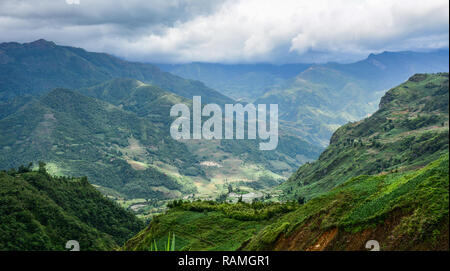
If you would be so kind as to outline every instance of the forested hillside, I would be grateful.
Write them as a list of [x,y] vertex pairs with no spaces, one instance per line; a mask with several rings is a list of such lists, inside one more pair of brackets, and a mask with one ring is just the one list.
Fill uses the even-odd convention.
[[205,101],[223,104],[232,102],[233,100],[207,87],[202,82],[189,80],[162,71],[154,65],[126,61],[104,53],[96,53],[88,52],[80,48],[56,45],[55,43],[41,39],[30,43],[23,43],[9,42],[0,44],[0,100],[20,95],[31,94],[36,95],[47,92],[55,88],[62,88],[75,89],[95,85],[114,78],[131,78],[155,85],[168,90],[183,97],[190,98],[195,95],[201,95]]
[[[171,176],[154,167],[139,165],[143,158],[177,166],[181,171],[190,169],[193,174],[203,174],[196,159],[187,149],[185,145],[174,140],[162,128],[151,122],[140,118],[134,113],[126,111],[105,102],[91,98],[70,90],[56,89],[38,100],[34,100],[0,121],[1,139],[0,165],[5,169],[32,161],[46,161],[51,172],[58,175],[75,176],[88,176],[93,183],[113,189],[129,197],[165,198],[171,190],[175,193],[191,193],[196,190],[191,181],[184,183],[182,179]],[[157,189],[163,186],[166,190]]]
[[[3,117],[0,121],[0,168],[6,169],[30,162],[46,161],[50,172],[59,176],[87,176],[91,182],[99,186],[100,190],[116,198],[145,200],[144,206],[150,205],[147,200],[162,200],[182,197],[194,194],[204,197],[215,197],[228,187],[225,182],[240,182],[242,186],[250,187],[262,177],[271,178],[275,184],[293,172],[298,165],[314,159],[319,156],[321,148],[310,144],[296,136],[280,131],[278,149],[271,151],[260,151],[256,140],[229,141],[225,140],[197,141],[176,141],[170,137],[169,128],[173,120],[169,113],[171,106],[177,103],[184,103],[190,106],[192,101],[152,85],[145,84],[135,79],[116,78],[97,85],[76,90],[56,89],[37,98],[27,96],[15,98],[3,103]],[[268,182],[259,182],[258,187],[265,187]]]
[[123,209],[112,201],[106,198],[91,185],[86,178],[52,177],[46,172],[44,164],[40,164],[38,171],[32,171],[32,165],[20,167],[16,170],[0,171],[0,250],[66,250],[65,246],[67,241],[72,240],[78,241],[80,245],[80,250],[114,250],[126,240],[135,234],[143,227],[143,223],[130,212]]
[[381,100],[379,110],[369,117],[360,121],[347,124],[339,128],[331,138],[329,147],[323,152],[317,161],[303,165],[281,186],[290,198],[302,196],[308,198],[329,190],[352,177],[365,174],[377,174],[409,170],[421,167],[437,159],[444,153],[448,152],[449,96],[449,82],[448,73],[431,75],[425,74],[416,74],[404,83],[388,91]]
[[162,244],[172,232],[178,237],[177,249],[185,250],[365,250],[367,240],[375,240],[379,242],[381,250],[448,250],[449,240],[449,182],[448,109],[449,86],[448,73],[434,74],[417,74],[401,85],[388,91],[381,101],[379,110],[371,116],[358,122],[345,125],[336,131],[329,146],[317,161],[303,166],[286,182],[280,185],[284,192],[279,199],[289,199],[284,203],[259,202],[247,203],[243,202],[233,203],[197,201],[191,202],[175,201],[168,212],[155,218],[148,227],[126,243],[122,250],[149,250],[152,243]]

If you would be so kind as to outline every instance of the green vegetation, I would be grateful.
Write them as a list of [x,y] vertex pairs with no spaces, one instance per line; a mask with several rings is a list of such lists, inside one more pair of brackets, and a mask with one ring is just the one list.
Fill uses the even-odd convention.
[[283,203],[269,203],[255,202],[251,204],[239,202],[234,204],[203,201],[186,202],[176,201],[170,204],[171,209],[165,214],[155,217],[148,227],[125,244],[122,250],[150,250],[154,241],[161,247],[171,231],[177,233],[177,246],[182,250],[314,250],[320,237],[335,229],[340,235],[319,249],[343,250],[352,249],[364,249],[365,242],[370,239],[377,239],[384,250],[434,249],[448,249],[449,189],[448,153],[420,170],[382,175],[364,175],[353,178],[332,190],[303,204],[293,202]]
[[219,203],[211,201],[198,201],[190,202],[176,201],[168,205],[172,208],[166,214],[154,217],[148,228],[144,230],[131,239],[124,245],[123,250],[150,250],[154,241],[157,247],[162,247],[168,238],[167,236],[172,232],[177,235],[177,250],[236,250],[244,241],[267,225],[277,217],[296,208],[297,204],[293,202],[288,204],[255,202],[250,204],[241,202],[236,204],[224,203]]
[[0,171],[0,250],[65,250],[65,243],[70,240],[77,240],[80,244],[80,250],[111,250],[116,248],[136,233],[143,227],[143,223],[130,212],[123,209],[112,201],[106,198],[87,182],[87,178],[52,177],[45,171],[45,164],[40,163],[38,171],[32,171],[30,166],[21,166],[18,170]]
[[[38,100],[34,100],[0,121],[1,132],[0,139],[0,164],[2,168],[10,168],[31,161],[47,161],[51,166],[52,173],[69,176],[87,176],[94,184],[113,189],[130,198],[169,198],[179,194],[195,192],[195,188],[189,180],[170,175],[151,165],[156,161],[173,165],[179,168],[194,168],[198,174],[203,174],[196,158],[186,149],[185,145],[172,139],[158,125],[139,117],[135,113],[126,111],[105,102],[91,98],[69,90],[57,89]],[[158,187],[164,187],[169,190],[162,190]]]
[[[165,251],[175,251],[175,235],[174,233],[171,241],[170,234],[169,232],[169,234],[166,246],[165,247]],[[155,239],[154,242],[150,244],[150,251],[158,251],[158,249]]]
[[154,65],[132,62],[128,62],[104,53],[92,53],[79,48],[64,46],[59,46],[52,42],[41,40],[22,44],[13,42],[0,44],[0,49],[3,61],[0,67],[0,101],[16,96],[27,94],[40,94],[45,93],[55,88],[61,88],[76,89],[96,85],[115,78],[131,78],[160,87],[180,96],[191,99],[193,95],[198,95],[208,102],[214,102],[219,104],[232,103],[231,99],[207,87],[202,82],[189,80],[162,71]]
[[[447,154],[420,170],[402,173],[394,173],[385,175],[369,176],[365,175],[353,178],[327,193],[311,200],[294,211],[284,216],[275,223],[259,232],[244,248],[249,250],[286,249],[290,246],[288,242],[291,236],[298,236],[305,232],[310,235],[298,241],[289,249],[297,249],[304,250],[313,248],[318,237],[333,229],[338,229],[342,235],[353,236],[364,233],[370,233],[365,239],[361,240],[358,249],[362,249],[365,242],[372,237],[380,242],[382,249],[397,250],[420,248],[435,249],[448,249],[449,191],[449,159]],[[346,245],[343,239],[338,238],[328,244],[325,249],[346,249]],[[277,238],[282,228],[283,238]]]
[[230,65],[211,63],[195,63],[159,65],[162,69],[186,78],[203,81],[206,85],[234,98],[256,103],[278,103],[280,118],[286,129],[312,144],[326,146],[333,132],[340,126],[350,121],[358,120],[375,111],[379,100],[386,90],[401,83],[413,73],[431,73],[448,71],[449,63],[448,49],[429,52],[385,52],[378,54],[371,54],[368,58],[354,63],[344,64],[335,63],[319,64],[288,64],[282,65],[260,64],[246,64]]
[[[162,215],[155,217],[147,228],[131,239],[123,246],[122,250],[148,250],[153,239],[162,244],[169,232],[176,232],[180,250],[364,250],[366,241],[373,239],[379,242],[382,250],[448,250],[449,236],[449,166],[448,131],[448,73],[429,75],[420,74],[411,77],[409,81],[389,91],[381,101],[379,110],[370,117],[359,122],[346,125],[337,130],[333,136],[330,145],[316,162],[302,166],[289,180],[280,186],[285,192],[283,198],[290,201],[284,203],[254,202],[250,204],[239,201],[234,204],[226,203],[222,196],[216,201],[174,201],[168,205],[171,209]],[[235,188],[228,184],[228,192],[234,192]]]
[[429,75],[416,75],[403,84],[388,91],[380,103],[380,109],[371,116],[363,120],[345,125],[338,129],[331,138],[329,147],[323,152],[317,161],[305,164],[281,186],[285,192],[287,198],[295,198],[303,196],[309,199],[326,192],[349,179],[360,175],[375,174],[412,170],[425,165],[435,160],[448,151],[448,116],[449,84],[448,73]]
[[[152,199],[166,200],[196,194],[204,198],[215,196],[217,187],[227,179],[231,181],[246,179],[257,180],[259,173],[275,175],[279,178],[286,178],[301,164],[316,158],[323,148],[311,144],[297,136],[280,131],[279,149],[268,152],[260,151],[257,142],[250,140],[241,141],[237,144],[225,141],[211,141],[201,145],[194,142],[181,142],[173,140],[169,134],[169,126],[173,120],[168,113],[172,105],[183,102],[189,104],[193,95],[201,95],[203,103],[216,103],[221,105],[235,102],[197,81],[187,80],[160,70],[154,65],[127,62],[105,54],[91,53],[82,49],[62,46],[43,40],[30,43],[1,43],[0,50],[4,61],[0,69],[0,169],[8,169],[29,162],[45,161],[49,166],[48,171],[59,176],[85,176],[103,192],[119,200]],[[228,172],[218,172],[219,168],[229,168]],[[153,209],[148,206],[141,211]],[[219,166],[207,166],[212,163]]]

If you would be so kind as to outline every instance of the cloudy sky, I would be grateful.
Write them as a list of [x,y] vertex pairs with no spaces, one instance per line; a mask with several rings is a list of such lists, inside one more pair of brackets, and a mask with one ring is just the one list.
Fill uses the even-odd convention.
[[270,62],[275,63],[300,62],[319,62],[332,61],[347,62],[361,59],[373,52],[409,50],[429,50],[449,47],[449,4],[447,0],[308,0],[31,0],[0,0],[0,42],[12,41],[27,42],[43,38],[60,44],[81,47],[91,51],[107,52],[131,60],[154,62],[189,62],[194,61],[232,63]]

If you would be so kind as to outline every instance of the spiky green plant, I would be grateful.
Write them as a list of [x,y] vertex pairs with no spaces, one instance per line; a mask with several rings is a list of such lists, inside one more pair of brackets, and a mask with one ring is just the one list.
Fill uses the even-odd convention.
[[[169,234],[166,246],[165,247],[165,251],[175,251],[175,235],[173,232],[173,236],[171,240],[170,231]],[[158,251],[158,248],[155,240],[153,240],[153,242],[150,247],[150,251]]]

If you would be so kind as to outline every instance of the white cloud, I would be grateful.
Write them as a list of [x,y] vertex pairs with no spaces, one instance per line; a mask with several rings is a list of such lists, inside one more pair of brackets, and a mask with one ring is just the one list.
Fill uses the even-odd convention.
[[97,51],[105,51],[134,60],[168,62],[206,61],[211,62],[289,62],[303,60],[348,60],[361,57],[369,53],[387,50],[419,50],[448,47],[449,17],[449,2],[445,0],[411,1],[403,0],[260,0],[198,1],[137,1],[82,0],[79,5],[68,5],[63,1],[41,1],[37,8],[32,5],[38,1],[5,1],[0,7],[0,37],[4,40],[26,40],[44,38],[65,44],[71,44]]

